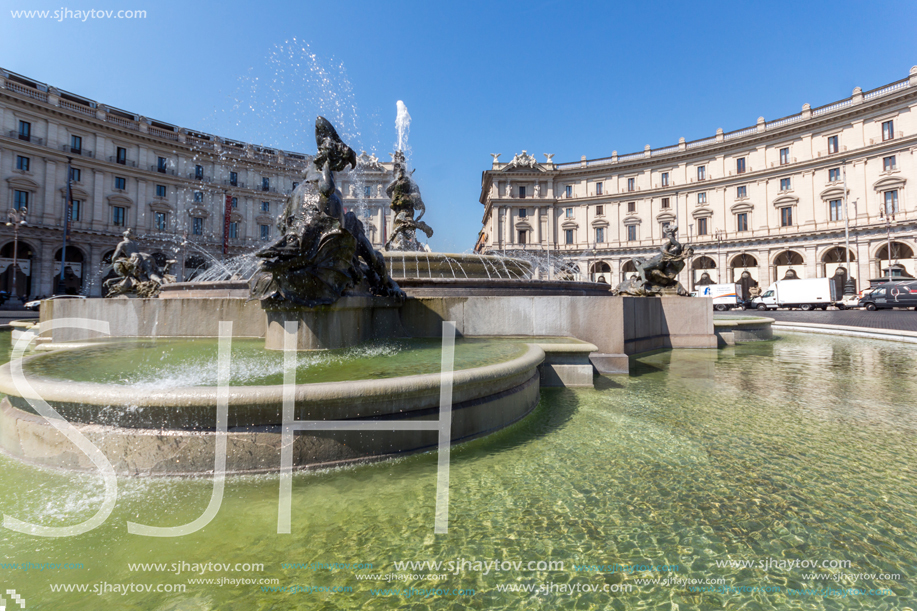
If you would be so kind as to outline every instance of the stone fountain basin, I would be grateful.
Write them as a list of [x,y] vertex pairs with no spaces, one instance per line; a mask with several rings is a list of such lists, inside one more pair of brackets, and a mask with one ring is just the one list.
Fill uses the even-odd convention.
[[[15,458],[47,466],[79,470],[96,470],[87,457],[28,405],[26,398],[45,400],[102,450],[120,475],[203,474],[213,470],[217,389],[209,386],[138,392],[128,386],[66,381],[27,376],[32,392],[20,392],[13,382],[10,363],[0,367],[0,392],[8,395],[0,404],[0,448]],[[381,420],[396,423],[413,420],[435,420],[439,418],[441,374],[423,374],[384,379],[296,385],[295,392],[295,420]],[[546,353],[536,344],[528,344],[522,356],[496,364],[456,371],[453,375],[452,440],[458,442],[481,436],[509,425],[527,415],[538,403],[540,368]],[[282,386],[229,387],[229,403],[227,471],[233,473],[275,471],[280,465]],[[294,467],[313,468],[390,457],[430,449],[438,443],[437,431],[331,431],[298,432],[294,447]]]

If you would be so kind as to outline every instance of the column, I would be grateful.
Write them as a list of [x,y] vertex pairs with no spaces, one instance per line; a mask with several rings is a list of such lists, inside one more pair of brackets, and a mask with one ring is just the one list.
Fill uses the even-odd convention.
[[107,206],[104,197],[104,184],[106,176],[104,172],[100,170],[93,170],[93,197],[91,207],[91,229],[99,231],[104,227],[108,217],[105,214]]
[[540,247],[542,244],[542,238],[541,219],[542,207],[539,205],[535,205],[535,237],[535,243]]
[[53,238],[51,239],[42,239],[40,247],[40,256],[42,263],[39,270],[37,270],[33,276],[32,281],[33,290],[37,285],[39,288],[37,294],[50,296],[53,294],[54,280],[54,252],[63,245]]
[[[135,202],[136,206],[136,211],[131,211],[135,216],[133,224],[138,233],[142,234],[150,230],[147,220],[147,203],[148,195],[147,191],[148,185],[147,181],[142,179],[137,181],[137,190]],[[127,225],[130,226],[129,222]]]
[[494,249],[499,249],[501,240],[499,231],[500,229],[499,213],[500,209],[491,202],[491,220],[492,226],[490,234],[491,247]]
[[55,212],[55,196],[57,181],[56,176],[57,166],[56,162],[49,160],[45,162],[45,170],[44,191],[42,199],[37,193],[34,199],[34,209],[29,210],[31,219],[36,222],[48,225],[56,225],[58,222],[58,216]]

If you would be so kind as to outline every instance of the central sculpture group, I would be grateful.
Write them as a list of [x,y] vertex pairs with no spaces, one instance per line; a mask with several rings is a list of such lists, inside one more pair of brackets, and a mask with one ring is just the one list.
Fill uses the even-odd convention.
[[[406,295],[389,275],[383,255],[373,248],[362,223],[353,211],[346,211],[335,185],[334,173],[357,168],[357,155],[340,137],[328,119],[318,116],[315,126],[317,153],[308,168],[304,180],[288,198],[278,223],[280,239],[254,254],[260,259],[259,269],[250,281],[251,298],[260,300],[267,310],[309,308],[333,304],[347,291],[404,301]],[[636,296],[687,295],[677,278],[694,250],[676,240],[677,227],[671,226],[664,230],[665,241],[657,255],[649,259],[633,259],[637,274],[621,283],[612,293]],[[407,169],[404,153],[397,150],[393,156],[393,180],[386,189],[394,216],[392,233],[384,246],[386,250],[421,251],[426,249],[415,237],[418,229],[431,238],[433,231],[422,219],[425,207],[418,188]],[[141,253],[126,231],[125,238],[116,251],[112,263],[118,277],[106,282],[107,296],[132,295],[154,298],[162,285],[175,280],[167,271],[173,260],[161,268],[149,254]]]
[[357,165],[355,152],[343,142],[330,122],[321,116],[316,119],[315,133],[318,150],[304,182],[289,196],[278,225],[281,235],[279,240],[255,254],[261,259],[260,269],[251,280],[251,295],[269,309],[312,307],[334,303],[348,290],[361,287],[373,295],[403,300],[405,295],[389,275],[382,254],[374,249],[366,236],[363,224],[352,211],[345,212],[341,198],[336,190],[334,173]]

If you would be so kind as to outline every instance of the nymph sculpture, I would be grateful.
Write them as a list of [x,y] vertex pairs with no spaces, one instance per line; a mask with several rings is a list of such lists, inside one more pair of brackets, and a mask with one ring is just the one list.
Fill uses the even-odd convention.
[[355,152],[343,142],[327,118],[317,117],[315,132],[318,151],[304,181],[289,197],[277,226],[281,235],[279,240],[255,254],[261,258],[260,268],[251,281],[251,295],[269,309],[290,309],[333,304],[347,291],[356,288],[365,282],[365,290],[374,295],[404,300],[405,295],[388,274],[383,256],[373,248],[365,233],[364,226],[353,212],[345,212],[341,198],[336,190],[333,172],[339,172],[349,165],[355,169],[357,162]]
[[169,273],[171,266],[177,261],[167,260],[164,266],[160,266],[152,255],[141,252],[137,243],[132,240],[132,231],[128,228],[123,234],[123,239],[117,246],[112,256],[112,268],[119,276],[105,281],[103,285],[105,297],[113,297],[131,295],[144,298],[151,298],[157,296],[162,285],[176,281],[175,277]]
[[687,292],[677,279],[677,275],[685,268],[685,259],[693,255],[693,247],[683,245],[676,239],[677,227],[672,224],[663,231],[665,241],[660,249],[660,253],[647,260],[637,258],[633,260],[638,275],[622,282],[615,290],[615,294],[638,296],[687,295]]

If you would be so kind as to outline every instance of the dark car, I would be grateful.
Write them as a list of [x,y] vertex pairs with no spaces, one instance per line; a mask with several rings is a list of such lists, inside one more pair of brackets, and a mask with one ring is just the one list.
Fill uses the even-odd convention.
[[917,310],[917,280],[907,282],[887,282],[879,285],[860,300],[859,305],[870,311],[900,307],[904,308],[913,307]]

